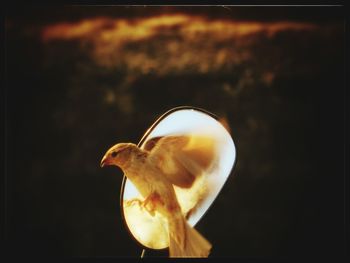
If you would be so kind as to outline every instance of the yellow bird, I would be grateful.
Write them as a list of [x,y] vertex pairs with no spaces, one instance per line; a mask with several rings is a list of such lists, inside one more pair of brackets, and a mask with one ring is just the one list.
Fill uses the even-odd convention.
[[175,193],[173,185],[183,188],[190,188],[198,177],[202,176],[205,170],[209,168],[212,164],[214,152],[214,140],[208,137],[191,135],[185,136],[168,136],[153,138],[148,141],[142,149],[131,143],[119,143],[110,148],[103,157],[101,163],[101,167],[108,165],[114,165],[120,167],[129,180],[133,183],[143,197],[145,198],[141,205],[148,210],[152,216],[156,211],[167,219],[169,232],[169,257],[208,257],[212,246],[199,232],[189,225],[183,214]]

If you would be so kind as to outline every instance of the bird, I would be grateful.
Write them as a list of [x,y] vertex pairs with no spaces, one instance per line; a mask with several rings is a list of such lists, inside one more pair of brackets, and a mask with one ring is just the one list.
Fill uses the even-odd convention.
[[142,148],[132,143],[118,143],[107,150],[102,159],[100,165],[102,167],[109,165],[113,165],[121,168],[126,177],[131,181],[144,198],[141,203],[141,207],[146,209],[153,217],[156,211],[167,219],[169,238],[169,257],[208,257],[212,248],[212,244],[187,222],[186,218],[182,211],[173,186],[187,189],[191,188],[199,177],[204,175],[206,170],[210,168],[213,163],[215,151],[214,140],[207,136],[191,135],[172,135],[155,137],[147,141]]

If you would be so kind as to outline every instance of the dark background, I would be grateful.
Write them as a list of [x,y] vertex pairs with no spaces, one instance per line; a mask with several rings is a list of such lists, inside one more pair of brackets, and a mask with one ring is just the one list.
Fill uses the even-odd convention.
[[[114,7],[72,6],[49,8],[24,6],[6,9],[5,34],[5,102],[6,161],[5,172],[5,221],[6,255],[17,256],[139,257],[141,250],[129,235],[122,221],[119,208],[119,196],[122,179],[122,172],[113,166],[100,170],[99,163],[106,150],[115,143],[125,141],[137,143],[148,127],[164,112],[174,107],[184,105],[200,107],[228,120],[237,149],[238,159],[233,172],[215,203],[196,228],[213,243],[212,257],[266,256],[340,256],[344,254],[344,160],[343,156],[344,80],[344,20],[342,7]],[[180,31],[192,22],[170,27],[159,25],[155,33],[146,39],[134,40],[130,37],[138,32],[130,31],[126,40],[100,44],[101,31],[113,27],[106,25],[78,38],[68,39],[57,37],[48,41],[43,40],[44,28],[61,23],[78,23],[83,19],[92,20],[101,17],[112,19],[124,19],[134,25],[139,21],[162,15],[170,16],[181,14],[199,18],[205,25],[202,33],[191,35]],[[225,29],[206,30],[206,26],[215,21],[230,23],[258,23],[264,29],[245,34],[220,38],[228,33]],[[271,36],[266,25],[290,22],[312,25],[311,29],[282,29]],[[104,50],[104,55],[94,53],[99,46]],[[219,60],[213,59],[221,52],[225,55]],[[111,62],[105,62],[106,56]]]

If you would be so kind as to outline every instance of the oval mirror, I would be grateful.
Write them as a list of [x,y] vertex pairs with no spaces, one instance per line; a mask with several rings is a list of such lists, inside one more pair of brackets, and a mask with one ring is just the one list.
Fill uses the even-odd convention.
[[[152,138],[173,135],[190,135],[196,138],[209,138],[214,150],[212,156],[211,164],[193,184],[190,188],[181,188],[174,186],[177,197],[183,213],[190,225],[195,226],[203,216],[216,198],[232,171],[236,157],[236,149],[233,141],[229,133],[219,121],[216,116],[204,110],[191,107],[179,107],[171,110],[162,115],[147,131],[140,141],[138,146],[143,149]],[[124,176],[121,192],[121,203],[122,215],[127,227],[132,235],[144,248],[157,249],[163,249],[168,247],[168,239],[167,220],[157,213],[152,216],[145,208],[141,208],[138,202],[132,201],[138,199],[142,201],[144,199],[139,193],[132,183]],[[206,147],[206,141],[198,141],[194,140],[192,144],[194,149]]]

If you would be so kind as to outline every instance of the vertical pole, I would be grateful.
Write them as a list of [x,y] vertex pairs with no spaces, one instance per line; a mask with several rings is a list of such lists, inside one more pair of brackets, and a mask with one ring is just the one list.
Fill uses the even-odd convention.
[[144,258],[144,257],[146,250],[147,249],[143,249],[141,254],[140,258]]

